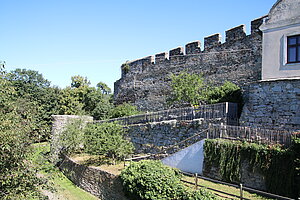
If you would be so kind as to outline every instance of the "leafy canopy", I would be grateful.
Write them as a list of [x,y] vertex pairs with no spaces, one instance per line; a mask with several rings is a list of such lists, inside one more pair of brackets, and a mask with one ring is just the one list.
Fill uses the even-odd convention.
[[195,106],[203,104],[210,104],[224,102],[231,102],[242,103],[242,99],[241,90],[237,85],[226,80],[223,85],[219,86],[212,86],[208,83],[205,83],[202,75],[194,74],[190,74],[187,72],[183,72],[177,75],[171,74],[171,93],[168,102],[171,104],[180,104],[182,105],[187,104],[191,106]]

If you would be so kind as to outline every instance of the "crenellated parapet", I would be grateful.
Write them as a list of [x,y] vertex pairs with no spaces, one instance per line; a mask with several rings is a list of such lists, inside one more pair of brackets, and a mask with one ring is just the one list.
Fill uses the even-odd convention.
[[259,28],[266,16],[251,21],[251,33],[247,36],[245,25],[240,25],[225,31],[224,42],[221,41],[222,34],[214,34],[204,38],[203,45],[201,41],[193,41],[188,43],[182,47],[181,46],[167,51],[155,54],[155,56],[150,56],[127,62],[122,65],[122,77],[115,85],[115,101],[118,105],[123,102],[132,102],[142,110],[157,110],[166,108],[166,100],[170,90],[169,86],[170,74],[177,74],[184,70],[194,73],[203,74],[206,80],[218,84],[228,80],[240,85],[253,81],[260,80],[261,74],[261,56],[262,36]]
[[178,57],[191,56],[195,55],[209,52],[215,49],[224,49],[226,52],[226,49],[230,49],[230,44],[235,44],[233,43],[239,42],[246,38],[260,33],[259,27],[267,16],[264,16],[251,21],[251,34],[249,35],[246,34],[246,25],[240,25],[236,27],[229,29],[225,32],[225,41],[223,44],[221,38],[222,38],[221,34],[214,34],[204,38],[204,48],[205,49],[201,50],[201,41],[194,41],[187,44],[183,47],[179,47],[172,49],[168,52],[159,53],[154,56],[150,56],[128,62],[127,64],[131,67],[132,70],[136,70],[136,67],[141,67],[153,64],[163,64],[173,60],[178,60]]

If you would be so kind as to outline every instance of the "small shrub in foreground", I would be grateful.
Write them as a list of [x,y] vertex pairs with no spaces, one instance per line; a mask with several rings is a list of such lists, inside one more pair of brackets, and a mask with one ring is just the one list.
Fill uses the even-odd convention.
[[142,199],[161,200],[198,200],[215,199],[215,196],[203,190],[193,191],[184,186],[180,179],[181,175],[178,170],[169,167],[164,165],[159,161],[143,160],[145,161],[135,162],[133,163],[122,171],[121,176],[125,192],[130,198],[138,200]]

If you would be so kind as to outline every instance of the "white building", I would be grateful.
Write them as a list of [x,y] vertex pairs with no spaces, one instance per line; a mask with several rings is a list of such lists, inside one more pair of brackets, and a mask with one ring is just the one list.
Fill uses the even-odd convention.
[[262,80],[291,79],[300,79],[300,0],[278,0],[271,9],[268,15],[268,17],[260,27],[263,33],[263,41],[262,64]]

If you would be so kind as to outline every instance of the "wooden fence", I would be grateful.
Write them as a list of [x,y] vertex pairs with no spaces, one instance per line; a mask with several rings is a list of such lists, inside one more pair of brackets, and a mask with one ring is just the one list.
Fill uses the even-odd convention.
[[226,139],[239,140],[251,142],[255,142],[265,144],[280,144],[288,146],[291,144],[292,138],[292,133],[286,130],[257,128],[240,126],[235,126],[214,124],[210,124],[209,129],[207,133],[207,138],[222,138]]
[[124,117],[106,120],[102,120],[94,121],[94,123],[114,122],[116,121],[123,125],[127,125],[140,124],[152,122],[158,122],[170,120],[190,120],[203,118],[204,119],[223,119],[226,124],[236,125],[238,121],[238,112],[236,103],[224,102],[226,103],[222,103],[207,105],[202,105],[196,108],[192,107],[166,110],[155,112]]

